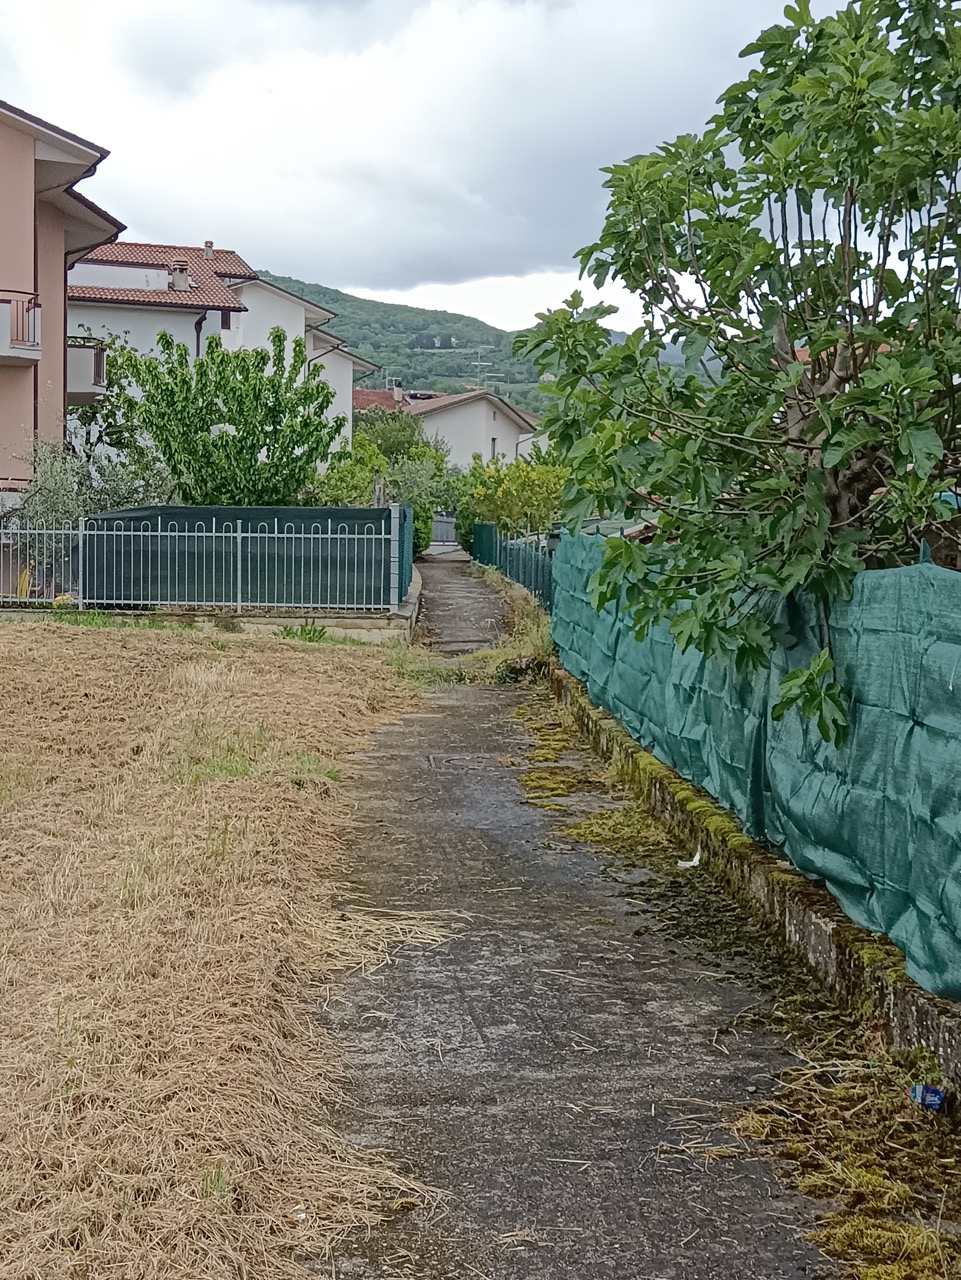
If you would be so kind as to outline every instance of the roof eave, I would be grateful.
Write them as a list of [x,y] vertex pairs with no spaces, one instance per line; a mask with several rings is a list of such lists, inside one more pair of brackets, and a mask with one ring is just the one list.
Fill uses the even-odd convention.
[[12,105],[0,99],[0,115],[7,115],[20,124],[26,124],[33,135],[41,134],[59,141],[68,143],[87,151],[95,157],[94,167],[109,156],[109,150]]
[[214,302],[196,300],[192,302],[188,299],[183,302],[169,300],[170,294],[166,294],[163,301],[146,297],[134,299],[130,298],[122,298],[80,296],[68,286],[67,293],[67,301],[80,304],[129,308],[148,307],[165,310],[178,310],[198,312],[223,311],[242,313],[248,310],[243,304],[226,305],[218,301]]

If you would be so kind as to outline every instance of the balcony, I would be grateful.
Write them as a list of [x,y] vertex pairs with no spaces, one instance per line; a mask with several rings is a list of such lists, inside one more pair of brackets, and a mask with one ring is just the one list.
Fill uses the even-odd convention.
[[104,344],[97,339],[73,336],[67,336],[67,386],[66,403],[68,408],[76,408],[94,403],[104,395],[106,388],[106,356]]
[[40,337],[41,329],[40,322],[41,310],[37,295],[0,289],[0,365],[33,366],[39,361],[41,353]]

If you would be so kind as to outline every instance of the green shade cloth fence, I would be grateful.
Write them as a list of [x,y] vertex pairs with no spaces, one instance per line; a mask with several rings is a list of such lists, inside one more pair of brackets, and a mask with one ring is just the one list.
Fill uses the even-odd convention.
[[908,974],[926,989],[948,998],[961,999],[961,574],[928,564],[859,574],[851,600],[831,606],[831,644],[839,679],[852,697],[851,732],[847,747],[836,751],[795,708],[779,723],[769,717],[781,677],[824,647],[817,608],[808,600],[786,602],[786,620],[798,643],[774,653],[770,670],[739,678],[731,665],[705,660],[693,650],[681,654],[663,625],[639,642],[615,604],[596,612],[586,587],[603,554],[603,538],[564,535],[553,559],[553,634],[563,666],[586,685],[592,700],[613,714],[653,754],[736,813],[750,834],[783,846],[792,862],[808,877],[823,880],[856,924],[888,936],[906,954]]
[[536,597],[546,611],[551,612],[553,586],[551,553],[537,540],[512,539],[501,534],[493,524],[475,523],[472,556],[479,563],[497,568],[507,578],[523,586]]

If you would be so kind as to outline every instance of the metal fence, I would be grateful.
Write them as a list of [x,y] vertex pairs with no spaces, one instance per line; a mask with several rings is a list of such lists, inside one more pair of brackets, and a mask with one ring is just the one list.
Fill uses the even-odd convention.
[[432,543],[445,545],[450,544],[456,544],[455,516],[451,513],[441,512],[434,512],[431,537]]
[[153,608],[228,609],[235,612],[286,610],[387,612],[396,609],[409,590],[413,566],[413,526],[411,509],[395,505],[389,508],[352,512],[350,519],[318,512],[305,521],[191,519],[187,508],[175,518],[142,519],[120,513],[80,521],[75,528],[40,528],[14,522],[0,529],[0,604],[61,601],[82,608]]
[[546,611],[551,612],[553,595],[552,553],[541,536],[535,535],[521,539],[513,539],[503,536],[493,524],[474,524],[473,558],[479,563],[495,567],[509,579],[523,586],[536,597]]

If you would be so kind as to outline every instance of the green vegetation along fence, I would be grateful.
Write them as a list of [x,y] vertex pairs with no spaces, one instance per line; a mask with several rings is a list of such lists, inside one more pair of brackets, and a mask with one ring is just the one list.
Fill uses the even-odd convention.
[[612,713],[642,745],[737,814],[750,833],[783,846],[793,863],[811,879],[823,879],[852,919],[869,930],[885,934],[906,953],[908,973],[926,989],[948,998],[961,999],[961,604],[961,574],[928,564],[859,574],[851,600],[832,605],[830,640],[839,678],[851,696],[851,735],[840,751],[822,741],[815,725],[792,710],[778,723],[770,715],[781,677],[825,646],[818,611],[809,601],[787,601],[784,617],[797,643],[774,653],[771,670],[740,678],[729,665],[705,661],[693,649],[681,654],[664,626],[638,642],[616,605],[594,610],[586,586],[603,553],[603,538],[563,536],[555,554],[553,633],[563,666],[586,685],[592,700]]
[[474,525],[473,557],[478,563],[495,567],[509,579],[522,585],[536,597],[546,611],[550,612],[552,605],[553,584],[551,554],[539,541],[528,539],[512,539],[501,535],[494,524],[479,523]]

